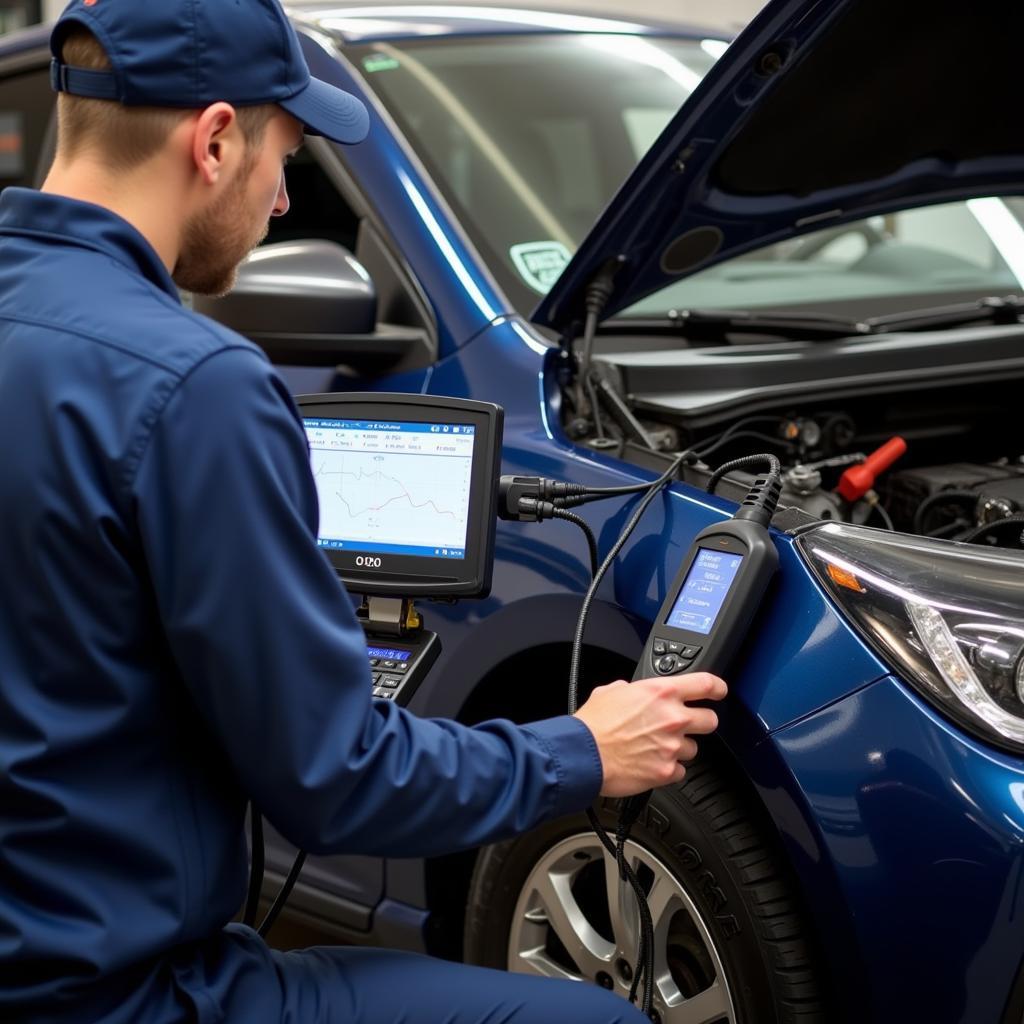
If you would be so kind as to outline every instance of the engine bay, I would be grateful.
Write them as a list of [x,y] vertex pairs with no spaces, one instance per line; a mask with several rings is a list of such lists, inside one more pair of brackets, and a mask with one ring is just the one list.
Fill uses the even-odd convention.
[[[784,466],[784,486],[780,507],[795,508],[814,518],[872,526],[923,536],[1024,549],[1024,423],[1012,414],[1019,406],[1024,373],[1013,363],[1022,347],[1019,327],[1011,344],[1002,332],[985,331],[984,357],[973,363],[941,359],[908,365],[906,350],[894,336],[883,339],[901,351],[887,375],[880,350],[871,355],[871,374],[845,372],[841,378],[815,372],[849,354],[853,363],[865,353],[841,342],[814,346],[800,362],[801,373],[779,378],[780,363],[792,364],[793,344],[784,345],[785,359],[765,360],[780,345],[752,346],[740,367],[738,348],[598,354],[586,388],[577,382],[563,388],[563,426],[575,442],[659,469],[668,453],[691,449],[701,458],[685,477],[698,486],[723,464],[757,453],[773,453]],[[728,473],[718,491],[739,498],[755,477],[739,467]],[[1008,359],[991,359],[993,341]],[[919,335],[914,337],[918,357],[924,355]],[[724,368],[715,380],[715,364]]]

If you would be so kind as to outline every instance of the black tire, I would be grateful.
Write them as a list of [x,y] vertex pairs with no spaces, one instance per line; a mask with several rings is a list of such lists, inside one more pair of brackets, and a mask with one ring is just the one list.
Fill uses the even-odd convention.
[[[662,865],[697,909],[721,967],[734,1010],[717,1018],[735,1024],[823,1024],[826,1018],[810,950],[809,932],[800,915],[795,892],[760,814],[738,795],[739,789],[722,770],[703,756],[689,768],[684,783],[657,792],[630,836],[637,846]],[[470,963],[504,969],[510,966],[509,945],[517,900],[542,859],[573,848],[590,830],[583,815],[553,821],[519,838],[484,849],[478,859],[470,887],[465,924],[465,960]],[[677,913],[672,918],[672,929],[683,933],[662,942],[662,956],[672,952],[672,975],[684,997],[702,990],[716,970],[694,945],[707,941]],[[593,924],[603,915],[605,933],[610,929],[606,897],[583,879],[582,870],[572,892]],[[546,948],[555,958],[576,965],[555,936]],[[617,804],[606,800],[598,813],[607,826],[614,826]],[[623,978],[613,983],[623,993]],[[681,1010],[667,1016],[679,1020]],[[582,848],[571,855],[581,860]]]

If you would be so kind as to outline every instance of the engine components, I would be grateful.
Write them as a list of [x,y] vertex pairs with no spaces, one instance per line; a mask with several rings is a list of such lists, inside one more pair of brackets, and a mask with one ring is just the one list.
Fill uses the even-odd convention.
[[919,534],[957,538],[975,528],[995,523],[1024,510],[1024,467],[1007,463],[989,464],[953,463],[946,465],[908,469],[891,474],[885,483],[883,493],[891,514],[900,527]]

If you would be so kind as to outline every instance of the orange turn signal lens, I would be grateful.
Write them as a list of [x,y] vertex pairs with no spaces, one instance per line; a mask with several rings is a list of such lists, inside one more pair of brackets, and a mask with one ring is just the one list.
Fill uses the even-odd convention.
[[859,593],[866,593],[866,589],[854,574],[848,570],[840,568],[828,562],[827,567],[828,575],[836,585]]

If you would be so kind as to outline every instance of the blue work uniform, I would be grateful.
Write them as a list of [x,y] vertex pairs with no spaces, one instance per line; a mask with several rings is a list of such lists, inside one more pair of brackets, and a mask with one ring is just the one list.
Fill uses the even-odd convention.
[[[601,765],[592,736],[579,720],[565,716],[523,728],[499,720],[474,727],[417,718],[388,702],[373,702],[364,641],[349,599],[316,544],[318,508],[301,418],[277,374],[257,346],[183,307],[167,270],[139,232],[108,209],[13,187],[0,196],[0,798],[0,1021],[165,1024],[181,1021],[476,1021],[504,1006],[502,1020],[573,1020],[571,1004],[596,1022],[640,1019],[629,1005],[589,987],[506,976],[403,954],[347,949],[281,955],[232,920],[243,900],[248,866],[243,815],[249,797],[293,844],[314,852],[428,856],[486,843],[587,805],[600,789]],[[462,986],[465,1009],[443,1016],[428,1000]],[[529,1016],[538,985],[551,1015]]]

